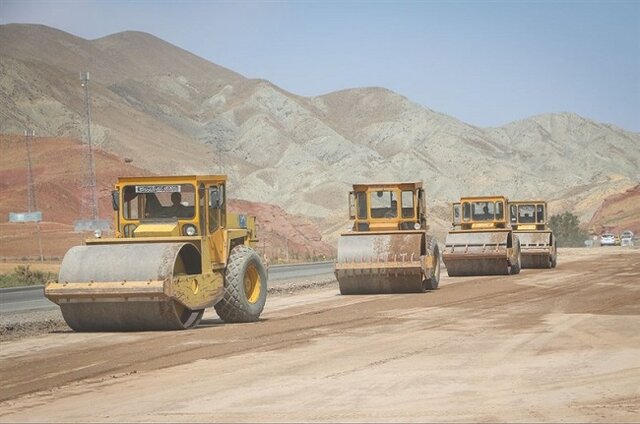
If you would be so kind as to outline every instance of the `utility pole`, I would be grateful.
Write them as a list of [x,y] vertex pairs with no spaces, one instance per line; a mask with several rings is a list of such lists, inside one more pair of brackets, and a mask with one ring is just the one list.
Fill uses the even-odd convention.
[[91,136],[91,120],[90,113],[89,90],[89,83],[90,75],[88,71],[86,72],[81,72],[81,84],[84,89],[85,110],[86,118],[86,140],[88,152],[89,180],[88,187],[90,191],[90,199],[91,219],[96,223],[98,219],[98,209],[96,179],[94,159],[94,155]]
[[288,239],[289,238],[285,237],[286,256],[286,262],[289,263],[289,252]]
[[224,170],[223,159],[223,143],[222,138],[218,138],[216,141],[217,154],[218,168],[218,172],[219,174],[223,174]]
[[35,196],[35,186],[33,176],[33,171],[31,155],[31,140],[35,135],[35,130],[25,130],[25,141],[27,150],[28,168],[27,194],[28,198],[28,214],[37,210]]

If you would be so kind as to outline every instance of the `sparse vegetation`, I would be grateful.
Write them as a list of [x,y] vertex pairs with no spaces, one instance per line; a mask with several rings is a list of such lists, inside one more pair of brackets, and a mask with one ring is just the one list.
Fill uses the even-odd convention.
[[56,277],[55,273],[36,270],[31,270],[30,265],[19,265],[14,268],[14,271],[10,273],[0,274],[0,288],[17,287],[23,286],[42,285],[47,281]]
[[552,229],[557,240],[557,245],[560,247],[584,247],[584,241],[588,238],[588,234],[579,227],[580,222],[577,216],[569,212],[564,212],[566,213],[551,216],[549,223],[550,228]]

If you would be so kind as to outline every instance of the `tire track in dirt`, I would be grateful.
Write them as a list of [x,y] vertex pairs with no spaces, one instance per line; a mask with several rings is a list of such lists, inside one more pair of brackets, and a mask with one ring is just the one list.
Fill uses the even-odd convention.
[[[394,312],[410,309],[441,308],[458,308],[466,310],[464,317],[481,317],[503,322],[510,309],[520,308],[518,313],[525,316],[511,323],[514,327],[526,328],[527,320],[551,312],[557,305],[549,305],[549,300],[581,296],[586,292],[599,293],[593,287],[583,283],[585,278],[604,278],[615,274],[616,270],[628,268],[627,256],[613,255],[596,264],[589,258],[562,265],[557,269],[540,271],[528,270],[517,276],[445,278],[441,289],[428,294],[337,297],[308,306],[313,310],[304,313],[304,305],[281,311],[277,317],[267,317],[259,322],[248,324],[223,324],[205,325],[191,331],[162,333],[135,333],[125,341],[94,345],[89,339],[84,346],[84,335],[74,333],[49,335],[43,338],[63,336],[71,339],[71,344],[5,359],[0,365],[0,373],[3,377],[3,385],[0,391],[0,402],[31,393],[51,389],[81,380],[107,378],[112,375],[150,371],[193,362],[200,359],[221,358],[251,352],[288,349],[306,344],[318,337],[361,331],[368,327],[382,327],[401,324],[410,318]],[[638,303],[638,296],[630,296],[624,291],[613,301],[590,304],[588,309],[605,313],[607,308]],[[423,353],[427,348],[406,351],[372,362],[365,367],[375,367],[391,361]],[[540,286],[536,278],[561,281],[554,286]],[[427,322],[422,329],[437,329],[443,323]],[[630,285],[634,281],[626,281],[622,285]]]

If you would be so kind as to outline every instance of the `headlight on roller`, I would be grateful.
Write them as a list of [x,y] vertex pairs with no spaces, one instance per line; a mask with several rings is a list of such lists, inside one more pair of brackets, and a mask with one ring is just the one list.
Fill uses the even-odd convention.
[[188,224],[190,225],[185,225],[183,228],[183,235],[190,236],[195,236],[197,233],[196,227],[192,225]]
[[416,222],[414,225],[414,229],[417,230],[419,230],[421,227],[420,223]]

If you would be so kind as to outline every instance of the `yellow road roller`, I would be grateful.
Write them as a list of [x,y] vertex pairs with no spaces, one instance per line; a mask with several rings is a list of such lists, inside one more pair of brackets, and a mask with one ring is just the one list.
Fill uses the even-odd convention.
[[438,244],[427,232],[425,193],[421,182],[400,183],[355,184],[349,195],[349,211],[353,224],[350,230],[341,234],[339,238],[335,274],[338,281],[341,295],[424,292],[438,288],[440,273],[440,256]]
[[265,304],[267,292],[267,271],[253,247],[257,241],[255,217],[226,211],[226,175],[199,176],[127,177],[118,179],[112,194],[115,236],[111,238],[96,237],[70,249],[63,258],[58,279],[47,283],[44,289],[45,296],[60,306],[63,317],[69,326],[76,331],[128,331],[188,329],[198,325],[206,308],[213,306],[221,319],[226,322],[249,322],[258,320]]
[[557,252],[556,241],[552,231],[548,226],[547,221],[547,205],[545,201],[537,200],[525,201],[509,201],[509,207],[510,225],[520,241],[521,251],[521,264],[522,268],[555,268],[557,263]]
[[480,196],[478,197],[462,197],[459,202],[454,203],[452,208],[453,218],[453,228],[447,235],[442,256],[449,276],[497,275],[504,274],[518,274],[521,268],[520,247],[518,238],[513,232],[508,223],[506,208],[508,200],[505,196]]

